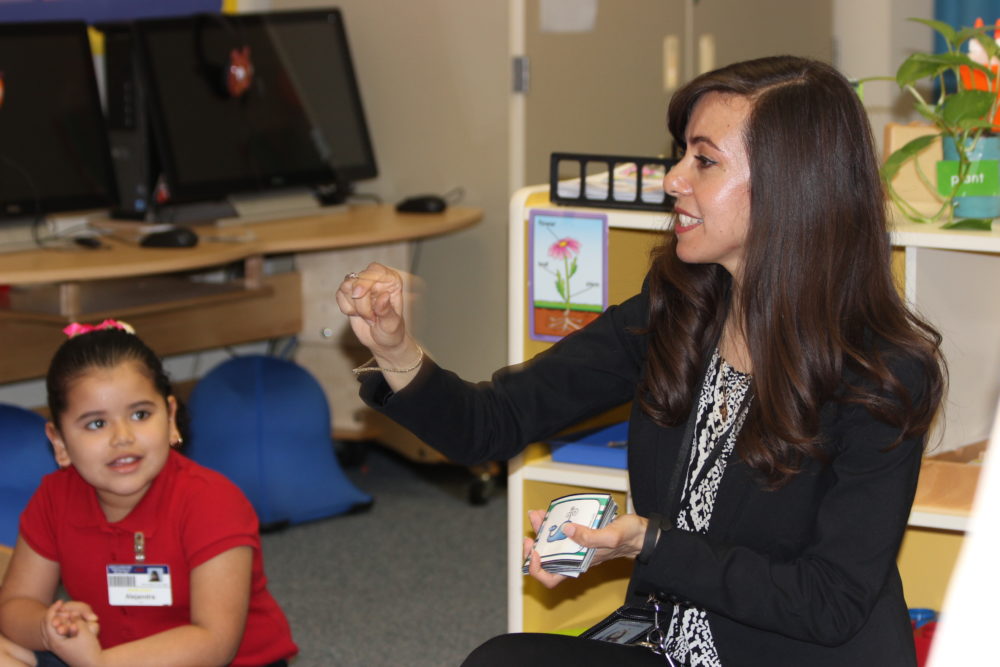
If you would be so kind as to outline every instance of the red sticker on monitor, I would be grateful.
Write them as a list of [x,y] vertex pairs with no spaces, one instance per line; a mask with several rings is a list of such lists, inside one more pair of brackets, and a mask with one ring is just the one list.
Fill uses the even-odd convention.
[[226,80],[227,89],[230,96],[236,98],[242,96],[251,86],[253,75],[253,67],[251,59],[249,45],[241,48],[235,48],[230,51]]

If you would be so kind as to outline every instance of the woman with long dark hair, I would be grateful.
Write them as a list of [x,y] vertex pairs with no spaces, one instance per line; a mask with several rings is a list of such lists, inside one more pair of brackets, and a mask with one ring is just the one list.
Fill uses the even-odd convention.
[[[596,563],[621,556],[636,560],[627,598],[638,605],[653,596],[661,607],[659,647],[631,646],[551,635],[504,635],[482,645],[466,664],[664,664],[663,651],[674,663],[694,665],[914,665],[913,641],[895,560],[913,499],[925,440],[943,393],[944,373],[938,333],[905,306],[892,279],[886,207],[867,115],[848,82],[834,68],[812,60],[782,56],[739,63],[699,76],[676,93],[669,106],[669,130],[684,155],[665,177],[664,188],[676,200],[673,227],[655,253],[641,292],[524,365],[499,371],[489,383],[467,384],[426,357],[405,329],[400,274],[376,264],[346,277],[336,298],[375,360],[361,374],[363,398],[459,463],[507,459],[529,444],[612,406],[632,400],[629,436],[629,476],[635,509],[599,531],[569,524],[563,531],[581,545],[597,547]],[[563,578],[543,570],[529,539],[530,574],[551,587]]]

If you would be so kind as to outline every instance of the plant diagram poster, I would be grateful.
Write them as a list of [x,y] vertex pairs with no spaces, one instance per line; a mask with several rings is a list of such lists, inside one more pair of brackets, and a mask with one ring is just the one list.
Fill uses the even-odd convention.
[[595,320],[607,306],[607,252],[608,230],[606,215],[569,211],[531,210],[529,220],[528,322],[530,339],[555,341]]

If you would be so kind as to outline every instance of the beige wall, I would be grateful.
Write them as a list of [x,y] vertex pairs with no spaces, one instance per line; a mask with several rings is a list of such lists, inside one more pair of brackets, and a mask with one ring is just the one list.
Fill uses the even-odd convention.
[[[343,13],[381,174],[377,180],[360,184],[358,192],[374,192],[390,203],[415,193],[443,193],[459,186],[465,189],[464,203],[484,208],[486,218],[477,226],[461,233],[424,242],[420,248],[417,272],[424,280],[429,298],[423,299],[417,334],[437,359],[470,379],[484,378],[506,358],[506,226],[509,191],[507,166],[508,144],[507,117],[509,76],[506,0],[340,0],[335,3]],[[330,6],[330,1],[275,0],[270,5],[276,9]],[[372,259],[381,259],[377,249],[372,250]]]
[[[862,78],[884,75],[893,76],[900,63],[913,51],[931,49],[933,36],[931,29],[906,19],[913,17],[931,18],[933,13],[933,0],[834,0],[835,65],[850,78]],[[877,140],[881,146],[883,128],[887,122],[906,122],[917,119],[907,98],[902,95],[894,83],[871,82],[865,86],[865,101]]]

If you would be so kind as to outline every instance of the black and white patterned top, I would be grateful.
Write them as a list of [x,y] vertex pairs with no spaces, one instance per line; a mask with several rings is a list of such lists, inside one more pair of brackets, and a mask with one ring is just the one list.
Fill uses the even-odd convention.
[[[684,482],[678,514],[675,518],[675,525],[681,529],[706,534],[710,523],[717,492],[738,435],[745,420],[751,400],[751,376],[732,368],[716,350],[710,362],[698,402],[693,444]],[[722,667],[705,610],[696,607],[677,605],[674,610],[667,632],[667,651],[674,658],[688,663],[693,667]]]

